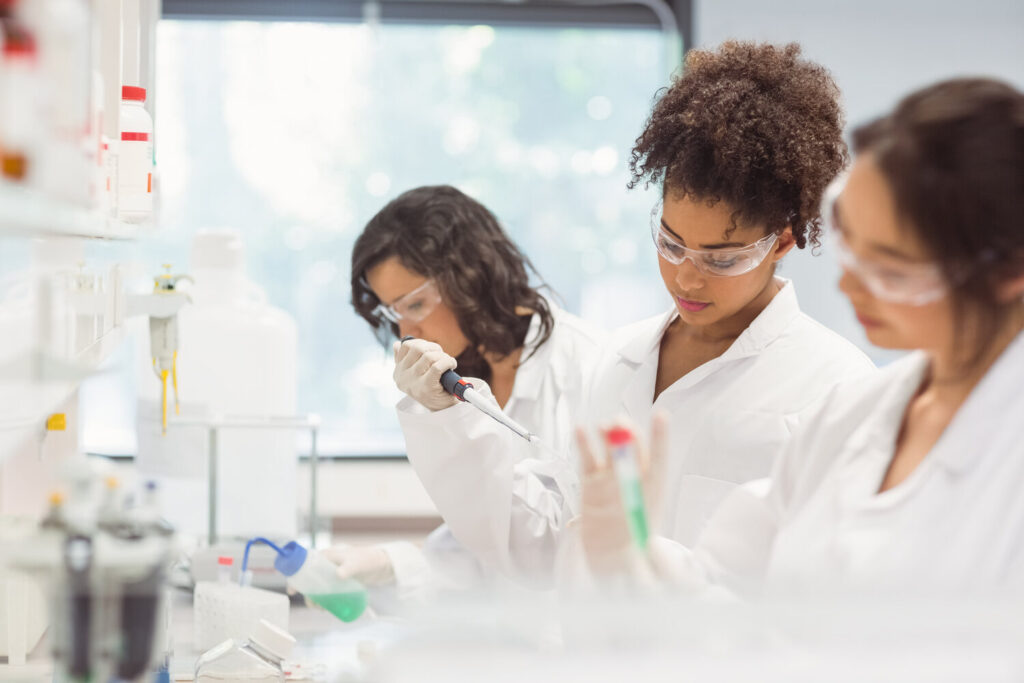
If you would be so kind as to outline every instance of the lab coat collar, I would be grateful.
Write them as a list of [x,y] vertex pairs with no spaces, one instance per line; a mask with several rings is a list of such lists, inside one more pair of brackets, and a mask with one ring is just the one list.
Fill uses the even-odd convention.
[[776,339],[780,337],[800,314],[800,310],[794,286],[790,280],[778,278],[783,283],[782,287],[765,308],[739,336],[726,352],[720,357],[724,360],[756,355]]
[[641,364],[650,358],[657,348],[665,331],[678,315],[674,305],[670,309],[660,316],[652,318],[641,324],[644,328],[629,336],[617,350],[620,356],[627,361],[636,364]]
[[[719,358],[722,362],[758,354],[769,344],[783,334],[788,327],[800,313],[799,303],[792,282],[783,278],[776,278],[783,282],[782,288],[762,311]],[[658,324],[650,326],[648,335],[638,334],[625,342],[618,350],[620,356],[631,363],[639,364],[652,357],[665,331],[678,315],[674,305],[662,317],[654,319]]]
[[[1020,332],[1007,347],[970,394],[938,441],[932,454],[947,470],[958,475],[976,466],[978,460],[993,452],[994,448],[988,446],[993,438],[1004,433],[1007,428],[1018,429],[1020,425],[1010,416],[1022,414],[1020,410],[1023,403],[1021,389],[1024,384],[1024,332]],[[993,453],[997,457],[1002,457],[1001,453]]]
[[[869,452],[890,461],[894,445],[908,405],[920,386],[928,367],[928,357],[924,352],[916,351],[898,360],[883,370],[877,379],[883,389],[872,399],[871,416],[851,436],[844,448],[849,457],[862,458]],[[873,492],[881,482],[872,482]]]
[[[559,365],[548,368],[554,344],[550,343],[558,332],[555,328],[547,342],[538,346],[541,324],[541,317],[536,313],[532,316],[526,336],[519,366],[517,369],[511,397],[520,400],[534,400],[538,398],[542,387],[545,373],[550,369],[557,387],[560,391],[565,388],[564,368]],[[549,298],[547,301],[557,328],[560,311]]]

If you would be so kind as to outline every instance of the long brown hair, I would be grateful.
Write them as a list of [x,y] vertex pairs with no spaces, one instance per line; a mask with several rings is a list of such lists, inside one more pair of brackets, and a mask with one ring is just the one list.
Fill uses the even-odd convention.
[[369,221],[353,247],[351,275],[352,304],[357,313],[366,320],[382,342],[398,336],[398,326],[373,315],[373,310],[380,302],[365,280],[367,271],[387,258],[396,257],[405,268],[436,282],[445,303],[454,313],[462,332],[469,341],[468,348],[458,357],[459,373],[490,380],[490,367],[480,353],[484,351],[504,357],[523,346],[531,318],[520,314],[523,308],[540,316],[538,347],[549,339],[553,328],[553,315],[546,299],[530,283],[530,272],[537,274],[530,261],[503,230],[494,214],[480,203],[452,186],[422,186],[409,190],[390,202]]
[[870,153],[887,181],[902,221],[919,236],[945,274],[956,308],[959,343],[973,350],[967,362],[969,367],[985,357],[1000,330],[1012,314],[1014,304],[1000,302],[997,289],[1001,283],[1024,273],[1024,94],[1004,82],[983,78],[967,78],[944,81],[918,91],[904,98],[892,113],[853,131],[853,146],[856,154]]

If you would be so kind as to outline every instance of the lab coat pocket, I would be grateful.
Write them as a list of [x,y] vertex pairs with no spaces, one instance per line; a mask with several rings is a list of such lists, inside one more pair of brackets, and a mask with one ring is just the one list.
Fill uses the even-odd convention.
[[769,476],[773,465],[789,437],[790,431],[786,415],[782,413],[757,412],[740,410],[710,421],[704,433],[696,439],[683,464],[683,474],[692,474],[739,484]]
[[734,411],[713,421],[691,441],[691,446],[675,465],[673,480],[676,486],[667,499],[671,500],[668,517],[672,537],[685,544],[692,544],[718,506],[738,485],[769,476],[774,462],[789,437],[789,429],[785,414],[748,411]]

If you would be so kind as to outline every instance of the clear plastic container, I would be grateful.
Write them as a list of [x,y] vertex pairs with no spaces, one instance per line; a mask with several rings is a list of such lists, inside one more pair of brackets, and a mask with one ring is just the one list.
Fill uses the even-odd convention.
[[338,577],[337,568],[334,564],[314,551],[308,551],[298,543],[293,541],[284,546],[275,563],[275,568],[287,577],[288,586],[331,613],[343,621],[350,622],[358,618],[365,610],[367,599],[365,588],[357,581]]
[[153,209],[152,179],[153,173],[153,121],[144,106],[146,95],[145,88],[123,85],[121,111],[121,137],[118,147],[118,183],[117,204],[119,216],[124,221],[134,223],[143,222],[151,216]]
[[195,646],[200,650],[205,650],[227,639],[240,638],[253,631],[262,620],[285,630],[289,627],[290,602],[285,594],[239,585],[231,581],[233,561],[231,557],[219,557],[218,562],[218,581],[200,581],[195,586],[193,609],[193,630]]
[[291,653],[295,640],[291,635],[262,619],[256,626],[245,642],[226,640],[200,656],[196,663],[194,679],[197,683],[216,683],[223,681],[254,683],[284,683],[285,677],[283,662]]

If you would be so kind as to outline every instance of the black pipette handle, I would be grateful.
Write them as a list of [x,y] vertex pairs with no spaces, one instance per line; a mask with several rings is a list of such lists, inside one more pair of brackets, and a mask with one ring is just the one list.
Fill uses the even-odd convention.
[[464,394],[466,389],[473,388],[472,384],[468,382],[452,370],[447,370],[440,376],[440,381],[444,389],[461,401],[465,402]]
[[[440,376],[440,382],[445,390],[447,392],[454,396],[461,401],[465,402],[464,394],[467,388],[473,388],[473,385],[465,380],[458,374],[452,370],[447,370]],[[416,338],[412,336],[405,336],[399,341],[404,342]]]

